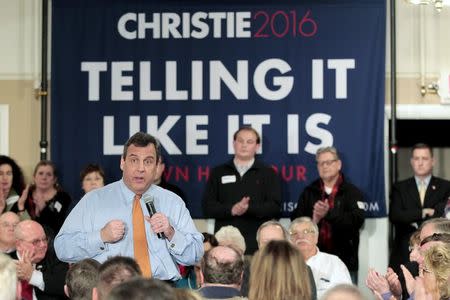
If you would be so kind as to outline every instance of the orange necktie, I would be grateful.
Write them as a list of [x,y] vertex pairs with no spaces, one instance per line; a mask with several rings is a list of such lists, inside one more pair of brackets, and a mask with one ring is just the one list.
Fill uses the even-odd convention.
[[136,194],[134,198],[133,207],[133,216],[132,220],[133,224],[133,233],[134,255],[135,259],[140,267],[144,277],[152,277],[151,270],[150,259],[149,255],[145,230],[145,222],[143,212],[140,203],[141,195]]

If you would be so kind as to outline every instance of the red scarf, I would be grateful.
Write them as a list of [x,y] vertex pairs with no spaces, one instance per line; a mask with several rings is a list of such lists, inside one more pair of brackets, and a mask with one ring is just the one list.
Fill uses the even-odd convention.
[[[319,239],[319,244],[322,251],[327,252],[333,252],[332,232],[332,228],[330,223],[324,219],[319,222],[320,226]],[[326,195],[325,186],[323,180],[320,180],[321,196],[321,200],[324,201],[328,199],[329,209],[331,211],[334,207],[334,203],[335,197],[339,190],[342,184],[343,180],[342,174],[339,174],[339,176],[331,191],[330,195]]]

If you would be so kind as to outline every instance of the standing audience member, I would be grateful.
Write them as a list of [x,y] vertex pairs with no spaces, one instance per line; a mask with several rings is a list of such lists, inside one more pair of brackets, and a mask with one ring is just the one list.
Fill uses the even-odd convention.
[[[175,281],[181,278],[178,268],[178,264],[187,265],[195,265],[203,255],[203,237],[197,230],[193,221],[183,201],[175,194],[153,184],[161,150],[159,142],[152,136],[142,132],[138,132],[129,138],[124,147],[123,154],[120,161],[120,167],[123,172],[122,179],[90,192],[85,195],[70,213],[55,240],[55,250],[60,259],[67,262],[75,262],[85,258],[92,258],[100,262],[105,261],[109,256],[122,255],[135,258],[145,276],[166,280]],[[148,197],[153,199],[157,213],[150,217],[144,201]]]
[[30,188],[26,204],[26,208],[32,219],[38,222],[43,226],[52,230],[52,237],[58,232],[64,221],[71,202],[70,196],[62,190],[57,181],[57,175],[56,166],[50,161],[43,160],[38,163],[34,169],[33,178],[34,183]]
[[342,283],[352,284],[349,272],[345,264],[337,256],[320,251],[317,245],[319,237],[318,225],[308,217],[300,217],[293,221],[290,226],[291,241],[301,252],[307,265],[311,267],[314,277],[317,293],[317,298],[320,298],[327,290],[336,285]]
[[281,188],[279,179],[272,168],[255,159],[256,154],[260,147],[261,140],[257,131],[250,127],[242,127],[233,135],[234,158],[226,163],[214,168],[211,172],[206,187],[203,200],[203,209],[206,217],[215,218],[215,231],[224,226],[229,225],[237,227],[244,237],[247,245],[247,254],[252,254],[257,248],[255,237],[257,229],[263,222],[279,216],[281,205]]
[[89,164],[81,171],[80,176],[80,178],[82,186],[84,193],[87,193],[95,189],[103,187],[105,184],[105,174],[103,170],[99,165],[95,164]]
[[445,206],[450,194],[450,182],[432,175],[434,163],[433,152],[431,147],[425,144],[420,143],[413,146],[410,161],[414,174],[414,176],[402,181],[395,183],[392,188],[391,200],[389,212],[389,218],[394,226],[394,243],[390,258],[390,266],[398,272],[400,264],[405,264],[408,260],[408,242],[411,235],[421,224],[424,221],[430,218],[439,217],[443,215]]
[[202,279],[203,285],[198,291],[205,299],[226,299],[241,295],[240,290],[244,268],[244,263],[242,254],[232,247],[224,246],[217,246],[206,252],[202,262],[200,275]]
[[[102,300],[106,299],[111,290],[116,286],[122,283],[142,275],[141,269],[135,260],[129,257],[119,256],[115,256],[110,258],[102,264],[99,268],[98,281],[96,287],[93,288],[92,299],[95,300]],[[127,299],[136,299],[131,297]]]
[[250,281],[249,300],[256,300],[291,299],[302,300],[309,300],[312,298],[309,278],[306,266],[301,253],[290,243],[286,241],[271,241],[254,255],[251,266]]
[[35,299],[42,300],[53,299],[51,300],[65,299],[64,295],[64,280],[68,269],[68,265],[57,260],[53,252],[48,251],[48,239],[41,224],[31,220],[23,220],[15,227],[16,251],[14,258],[19,260],[16,262],[17,270],[17,276],[21,283],[22,293],[21,295],[22,299],[29,300]]
[[83,260],[71,265],[66,275],[64,290],[67,297],[73,300],[84,300],[92,298],[93,288],[97,285],[100,265],[100,263],[92,259],[85,259]]
[[0,299],[5,300],[20,300],[21,288],[20,284],[18,283],[15,263],[10,257],[0,252]]
[[[270,220],[262,224],[258,229],[256,237],[259,249],[263,248],[268,242],[275,240],[282,240],[289,241],[290,239],[288,231],[284,228],[280,222],[274,220]],[[311,299],[313,300],[317,299],[317,292],[313,275],[311,268],[307,264],[306,266],[310,282],[311,290]],[[248,284],[244,286],[243,284],[243,290],[244,287],[248,289]]]
[[0,213],[8,211],[12,211],[18,213],[22,219],[31,219],[25,208],[26,196],[28,192],[28,185],[25,189],[25,182],[23,173],[21,169],[14,160],[7,156],[0,155]]
[[155,279],[134,278],[134,279],[124,282],[115,287],[111,292],[106,299],[109,300],[131,300],[129,299],[138,300],[172,300],[176,299],[176,294],[173,288],[172,288],[167,284],[159,280]]
[[15,237],[14,232],[15,228],[20,220],[16,214],[12,212],[6,212],[0,215],[0,252],[9,255],[15,251],[16,247]]
[[183,191],[177,186],[173,184],[167,182],[164,175],[165,168],[165,164],[164,157],[161,155],[159,159],[159,166],[157,170],[155,175],[154,184],[159,186],[176,194],[186,203],[186,197]]
[[364,222],[364,201],[362,192],[355,186],[348,182],[341,171],[342,163],[335,147],[325,147],[319,149],[316,154],[317,167],[320,178],[316,180],[306,187],[300,196],[297,207],[293,212],[291,216],[291,220],[303,216],[309,216],[317,226],[318,224],[319,232],[315,233],[319,236],[318,245],[320,250],[337,256],[344,262],[350,272],[353,283],[357,284],[358,262],[358,254],[360,230]]

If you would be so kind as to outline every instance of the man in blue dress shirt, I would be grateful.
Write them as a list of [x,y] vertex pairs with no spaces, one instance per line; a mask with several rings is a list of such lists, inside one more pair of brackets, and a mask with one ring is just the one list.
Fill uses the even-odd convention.
[[[132,209],[135,196],[141,195],[140,204],[146,221],[145,232],[149,255],[152,276],[157,279],[174,281],[180,278],[177,263],[183,265],[195,265],[203,255],[203,236],[197,230],[190,215],[181,198],[175,194],[158,186],[153,184],[160,154],[160,145],[154,137],[146,133],[138,132],[126,142],[120,164],[123,175],[122,179],[86,194],[71,212],[65,221],[55,240],[55,248],[58,258],[63,261],[72,263],[87,258],[92,258],[102,263],[109,257],[118,255],[134,257]],[[153,197],[157,213],[150,217],[143,200],[146,195]],[[157,233],[164,233],[165,238],[161,239],[157,237]]]

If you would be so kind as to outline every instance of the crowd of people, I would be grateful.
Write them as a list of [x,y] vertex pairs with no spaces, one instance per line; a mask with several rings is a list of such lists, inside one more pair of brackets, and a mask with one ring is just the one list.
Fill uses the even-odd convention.
[[[275,171],[255,157],[261,142],[258,132],[250,127],[242,127],[233,135],[234,158],[211,171],[203,198],[204,217],[215,218],[215,235],[198,232],[184,201],[184,194],[178,187],[165,181],[163,174],[165,165],[159,142],[149,134],[138,132],[125,143],[120,162],[122,178],[105,186],[105,174],[100,166],[91,163],[80,173],[81,186],[85,194],[76,205],[58,183],[56,166],[51,161],[41,161],[35,166],[31,184],[26,184],[22,170],[14,160],[7,156],[0,156],[0,283],[0,299],[152,299],[236,299],[247,298],[251,300],[278,299],[365,299],[357,287],[359,234],[364,222],[364,197],[362,192],[345,178],[339,153],[333,146],[318,149],[316,156],[319,177],[302,191],[288,229],[277,221],[281,206],[281,186]],[[370,269],[364,282],[377,299],[450,299],[450,221],[443,216],[450,197],[450,182],[432,175],[434,160],[431,146],[417,143],[411,151],[411,164],[414,174],[411,178],[397,183],[392,187],[389,216],[394,228],[394,242],[387,273]]]

